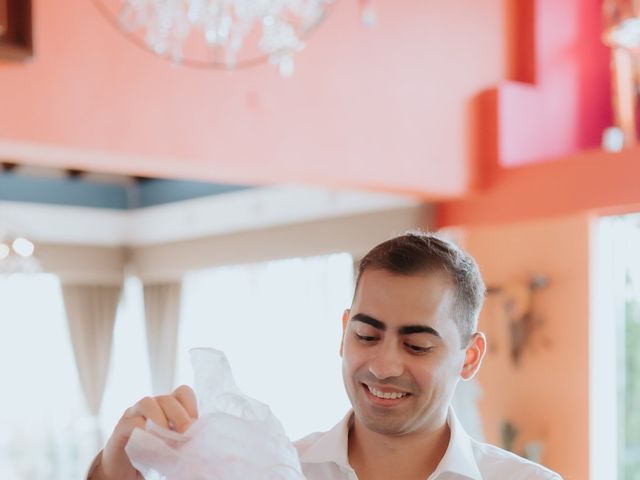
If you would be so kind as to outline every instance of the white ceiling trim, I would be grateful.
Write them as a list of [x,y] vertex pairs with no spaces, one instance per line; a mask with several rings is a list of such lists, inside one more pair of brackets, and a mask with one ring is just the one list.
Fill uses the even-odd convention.
[[272,227],[317,220],[422,205],[417,199],[404,196],[346,190],[336,190],[290,185],[285,186],[257,188],[129,211],[118,211],[92,208],[60,206],[14,202],[0,202],[0,234],[3,229],[14,235],[22,234],[44,243],[93,245],[102,246],[145,246]]

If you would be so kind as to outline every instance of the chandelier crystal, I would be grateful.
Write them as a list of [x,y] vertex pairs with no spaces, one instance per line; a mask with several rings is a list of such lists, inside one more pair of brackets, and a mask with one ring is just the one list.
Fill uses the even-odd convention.
[[[118,15],[120,27],[130,34],[143,35],[145,44],[158,55],[168,56],[178,63],[184,61],[184,49],[192,34],[198,31],[209,51],[210,64],[232,69],[244,63],[255,63],[257,57],[265,58],[271,63],[277,65],[283,77],[291,75],[294,67],[293,56],[304,47],[303,37],[322,21],[332,0],[120,0],[122,4]],[[244,56],[255,60],[247,62],[240,59],[245,50],[249,54]]]

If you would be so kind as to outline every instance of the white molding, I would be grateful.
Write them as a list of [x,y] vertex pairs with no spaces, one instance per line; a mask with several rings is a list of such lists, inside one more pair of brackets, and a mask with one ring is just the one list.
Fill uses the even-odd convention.
[[393,236],[418,228],[427,228],[432,220],[433,214],[430,208],[419,206],[329,218],[221,235],[216,235],[185,241],[131,248],[131,266],[136,269],[135,274],[145,282],[162,282],[179,280],[186,272],[206,268],[251,263],[257,263],[293,257],[309,257],[344,252],[359,258],[373,246]]
[[127,235],[130,223],[129,212],[125,212],[113,210],[30,203],[0,201],[0,233],[8,233],[12,235],[24,235],[38,243],[108,246],[120,246]]
[[589,374],[589,445],[590,479],[597,480],[607,478],[618,479],[618,377],[618,332],[619,324],[624,321],[624,299],[620,295],[624,290],[624,249],[620,241],[624,234],[624,226],[618,218],[602,218],[594,221],[591,227],[590,240],[590,269]]
[[16,202],[0,202],[0,231],[3,227],[12,233],[27,235],[37,242],[75,245],[128,246],[139,247],[267,228],[332,218],[404,208],[413,208],[422,204],[417,199],[398,195],[296,186],[277,186],[252,189],[183,201],[130,211],[119,211],[93,208],[62,206]]

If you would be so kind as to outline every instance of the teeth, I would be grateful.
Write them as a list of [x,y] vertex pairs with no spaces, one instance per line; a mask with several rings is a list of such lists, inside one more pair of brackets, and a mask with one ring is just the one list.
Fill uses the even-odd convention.
[[408,394],[407,393],[401,392],[383,392],[379,390],[378,390],[374,387],[367,385],[367,387],[371,393],[375,396],[379,398],[388,399],[396,399],[404,397]]

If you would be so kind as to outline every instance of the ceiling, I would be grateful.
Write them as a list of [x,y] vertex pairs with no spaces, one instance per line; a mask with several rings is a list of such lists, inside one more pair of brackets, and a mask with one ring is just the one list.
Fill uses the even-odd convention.
[[[229,72],[196,70],[175,65],[136,48],[102,18],[88,0],[34,0],[34,57],[24,62],[0,60],[0,161],[22,167],[0,175],[0,199],[5,209],[21,202],[128,213],[207,198],[247,197],[267,189],[312,187],[308,195],[381,195],[371,202],[437,202],[439,206],[454,202],[457,218],[480,218],[508,203],[520,208],[502,174],[523,165],[548,162],[598,145],[603,127],[610,125],[608,52],[600,42],[600,0],[484,0],[406,0],[374,2],[379,23],[372,29],[361,26],[358,1],[337,0],[325,22],[315,31],[296,60],[294,77],[285,80],[269,65]],[[491,197],[490,208],[473,209],[478,196]],[[307,205],[309,200],[288,196],[290,205]],[[498,195],[490,196],[500,186],[510,196]],[[43,168],[55,173],[41,175]]]

